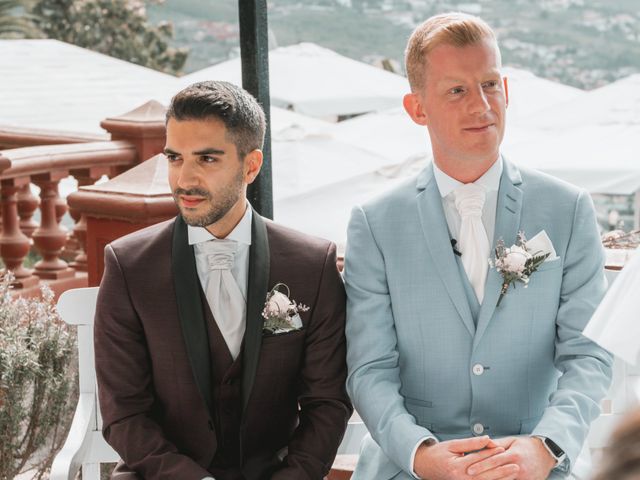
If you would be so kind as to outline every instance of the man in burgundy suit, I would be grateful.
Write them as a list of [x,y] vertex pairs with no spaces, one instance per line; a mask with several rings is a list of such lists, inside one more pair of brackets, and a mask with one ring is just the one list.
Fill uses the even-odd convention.
[[[246,188],[261,171],[265,116],[255,99],[243,90],[225,82],[202,82],[189,87],[175,95],[167,113],[167,155],[170,185],[180,213],[176,218],[121,238],[105,248],[105,270],[99,293],[95,325],[96,368],[105,439],[123,458],[112,474],[115,479],[320,480],[328,473],[352,411],[344,386],[346,377],[344,325],[345,293],[336,265],[336,245],[272,223],[254,212],[246,199]],[[278,292],[266,300],[275,287]]]

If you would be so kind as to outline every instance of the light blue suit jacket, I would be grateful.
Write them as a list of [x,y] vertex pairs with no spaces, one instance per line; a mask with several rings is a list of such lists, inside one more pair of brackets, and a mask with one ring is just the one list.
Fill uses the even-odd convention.
[[[431,164],[416,178],[354,210],[349,224],[344,277],[347,291],[348,391],[371,436],[365,439],[353,480],[410,479],[412,451],[422,437],[433,435],[440,440],[475,436],[473,426],[479,424],[492,437],[533,433],[553,439],[567,454],[571,466],[580,452],[591,421],[599,415],[599,403],[610,385],[612,356],[580,334],[605,292],[604,256],[589,194],[545,174],[517,167],[505,159],[498,197],[495,234],[491,248],[500,237],[510,247],[520,229],[530,238],[545,229],[559,258],[545,263],[531,277],[528,287],[511,288],[497,309],[502,276],[493,269],[489,269],[482,306],[478,304],[451,245],[441,199]],[[473,373],[473,365],[484,367],[480,375]]]

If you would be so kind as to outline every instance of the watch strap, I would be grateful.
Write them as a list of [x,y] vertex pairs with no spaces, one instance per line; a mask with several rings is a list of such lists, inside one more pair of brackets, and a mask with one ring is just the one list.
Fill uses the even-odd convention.
[[566,458],[566,454],[554,441],[547,437],[541,436],[535,436],[542,441],[542,443],[545,448],[556,461],[556,466],[560,465]]

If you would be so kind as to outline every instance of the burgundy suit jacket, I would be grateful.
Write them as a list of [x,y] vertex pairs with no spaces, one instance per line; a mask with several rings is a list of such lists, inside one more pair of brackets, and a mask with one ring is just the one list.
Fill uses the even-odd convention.
[[[105,270],[99,291],[95,322],[95,360],[104,437],[124,461],[116,470],[124,478],[202,480],[218,446],[212,420],[211,369],[207,331],[203,313],[193,247],[188,245],[186,224],[179,215],[176,219],[155,225],[117,240],[105,248]],[[345,292],[337,269],[335,245],[325,240],[314,238],[267,221],[254,212],[250,252],[246,328],[243,347],[241,447],[242,472],[246,480],[321,480],[329,471],[353,409],[344,389],[346,374],[344,325],[345,317]],[[277,283],[286,283],[293,299],[311,308],[301,314],[303,329],[274,336],[263,336],[261,315],[267,293]],[[287,447],[288,452],[282,461],[277,454]]]

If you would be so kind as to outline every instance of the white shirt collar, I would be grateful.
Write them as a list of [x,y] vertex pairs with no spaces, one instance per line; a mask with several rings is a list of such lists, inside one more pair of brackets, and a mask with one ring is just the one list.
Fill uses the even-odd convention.
[[[229,234],[226,239],[234,240],[239,243],[244,244],[251,245],[252,206],[247,202],[245,213],[240,221]],[[188,241],[189,245],[193,245],[217,238],[204,227],[197,227],[188,225]]]
[[[501,156],[499,156],[497,161],[479,178],[473,183],[485,187],[486,191],[498,191],[503,168],[503,161]],[[444,198],[460,186],[464,184],[444,173],[433,161],[434,176],[442,198]]]

